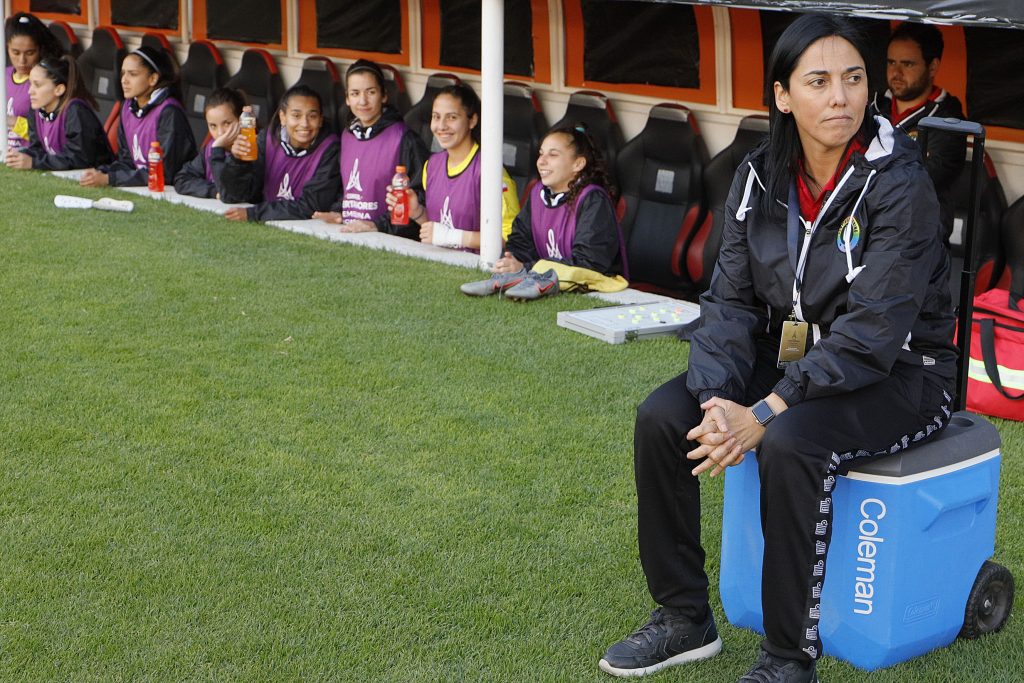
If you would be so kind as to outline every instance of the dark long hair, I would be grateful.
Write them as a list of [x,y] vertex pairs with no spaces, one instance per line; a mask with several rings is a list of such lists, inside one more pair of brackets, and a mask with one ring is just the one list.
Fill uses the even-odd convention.
[[585,123],[580,122],[573,125],[564,125],[551,129],[545,137],[557,134],[565,136],[568,140],[576,155],[584,157],[586,163],[584,167],[570,182],[566,200],[570,211],[574,210],[575,200],[586,186],[593,184],[601,187],[611,195],[614,190],[609,179],[603,158]]
[[[839,37],[853,45],[866,65],[866,56],[870,54],[870,45],[864,33],[848,20],[830,15],[812,13],[802,15],[782,33],[772,52],[765,78],[765,94],[769,109],[770,131],[767,150],[766,191],[761,200],[762,211],[768,215],[781,211],[775,199],[785,200],[791,180],[799,171],[799,163],[803,152],[796,123],[792,114],[784,114],[778,108],[775,101],[774,84],[779,81],[788,92],[790,88],[790,78],[804,52],[814,43],[822,38]],[[856,135],[866,142],[876,135],[877,125],[872,115],[870,103],[866,103],[862,126]],[[868,93],[873,90],[868,70]]]
[[37,66],[41,67],[45,71],[48,78],[56,85],[65,84],[65,93],[60,97],[56,111],[61,111],[73,99],[81,99],[88,103],[93,109],[97,109],[97,103],[80,73],[77,66],[76,60],[69,55],[64,55],[56,59],[49,57],[42,59]]
[[19,12],[8,18],[5,24],[5,47],[16,36],[26,36],[32,39],[39,51],[40,60],[49,58],[55,60],[63,54],[63,48],[59,41],[38,18],[29,13]]
[[170,96],[180,101],[182,97],[178,67],[163,50],[158,50],[148,46],[142,46],[130,52],[128,56],[136,56],[148,72],[158,74],[158,81],[154,89],[167,88]]
[[470,131],[470,135],[475,142],[479,142],[479,136],[481,103],[478,96],[471,86],[465,83],[459,83],[446,86],[440,89],[434,96],[435,101],[440,96],[445,95],[449,96],[459,101],[468,118],[471,119],[475,114],[477,117],[477,124]]

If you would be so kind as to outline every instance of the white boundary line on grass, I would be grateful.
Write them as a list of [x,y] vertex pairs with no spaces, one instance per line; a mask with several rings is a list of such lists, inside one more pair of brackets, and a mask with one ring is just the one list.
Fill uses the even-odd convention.
[[[267,221],[266,225],[332,242],[347,243],[465,268],[479,272],[479,256],[472,253],[443,248],[392,235],[377,232],[357,233],[341,233],[337,226],[318,220]],[[174,189],[169,187],[162,194],[152,193],[145,186],[110,188],[132,194],[186,206],[199,210],[221,214],[232,206],[251,206],[247,204],[228,205],[214,199],[207,199],[178,194]],[[697,304],[633,289],[628,289],[615,293],[592,292],[586,295],[608,302],[618,304],[642,304],[667,302],[693,310],[695,314],[700,312]],[[53,171],[51,175],[67,180],[78,181],[83,171],[71,171]]]

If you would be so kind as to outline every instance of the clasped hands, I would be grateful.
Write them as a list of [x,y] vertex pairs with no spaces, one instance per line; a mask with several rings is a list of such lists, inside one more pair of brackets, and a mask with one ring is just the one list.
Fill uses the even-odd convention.
[[705,412],[702,422],[687,433],[686,439],[698,442],[698,447],[686,453],[687,460],[703,460],[694,467],[692,474],[697,476],[706,471],[713,477],[724,471],[726,467],[742,463],[745,452],[756,447],[763,437],[765,429],[754,417],[749,408],[723,398],[715,397],[703,403],[701,407]]

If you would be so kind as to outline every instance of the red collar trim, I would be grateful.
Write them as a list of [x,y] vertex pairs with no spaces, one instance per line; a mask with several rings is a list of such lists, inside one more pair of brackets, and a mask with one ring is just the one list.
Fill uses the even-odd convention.
[[799,172],[796,179],[801,216],[808,221],[814,221],[817,217],[827,195],[834,191],[841,173],[845,171],[853,152],[862,152],[867,148],[855,137],[849,145],[834,174],[822,189],[821,193],[817,197],[813,196],[804,178],[804,172],[803,159],[799,161]]

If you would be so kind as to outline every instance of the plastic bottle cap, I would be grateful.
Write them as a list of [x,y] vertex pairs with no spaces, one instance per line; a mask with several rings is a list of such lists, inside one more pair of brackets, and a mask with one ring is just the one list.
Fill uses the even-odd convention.
[[396,173],[405,173],[407,168],[403,165],[399,165],[397,166],[396,167]]

